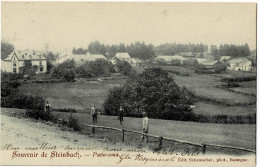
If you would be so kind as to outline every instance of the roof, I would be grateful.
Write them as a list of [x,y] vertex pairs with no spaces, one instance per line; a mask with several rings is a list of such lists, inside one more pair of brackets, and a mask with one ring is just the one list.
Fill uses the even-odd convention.
[[207,60],[204,58],[195,58],[199,64],[200,64],[205,61]]
[[70,52],[71,53],[67,53],[60,56],[60,58],[66,56],[66,58],[70,60],[74,60],[76,62],[74,63],[81,64],[82,64],[87,61],[94,61],[98,59],[106,59],[105,56],[104,56],[100,54],[74,54]]
[[141,60],[137,58],[131,58],[131,62],[135,64],[137,63],[141,63]]
[[4,58],[4,61],[11,61],[11,60],[13,56],[17,56],[17,58],[19,61],[28,60],[46,60],[46,58],[44,57],[42,52],[36,51],[22,50],[24,51],[19,50],[18,51],[14,51],[9,55],[8,56],[5,60]]
[[182,60],[180,61],[185,60],[187,60],[183,57],[181,56],[174,56],[164,55],[160,55],[155,58],[157,59],[162,59],[166,61],[178,60]]
[[217,63],[219,61],[213,60],[206,60],[204,61],[200,64],[207,66],[211,66]]
[[120,59],[130,59],[131,58],[129,54],[127,53],[116,53],[115,57],[116,57]]
[[193,53],[191,52],[179,52],[180,55],[188,57],[193,57]]
[[229,64],[242,64],[250,62],[252,62],[246,58],[240,57],[242,58],[235,58],[228,61]]
[[214,56],[210,54],[207,54],[203,55],[204,57],[205,58],[208,60],[215,60]]
[[232,57],[230,56],[222,56],[220,59],[220,61],[228,60]]

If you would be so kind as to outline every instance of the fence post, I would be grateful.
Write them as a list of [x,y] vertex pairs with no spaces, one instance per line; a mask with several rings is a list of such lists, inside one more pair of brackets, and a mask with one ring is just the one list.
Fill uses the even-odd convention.
[[122,142],[124,142],[124,134],[125,130],[123,128],[122,130]]
[[95,127],[92,127],[92,133],[95,134]]
[[206,144],[203,144],[202,149],[202,154],[205,154],[206,152]]
[[159,151],[162,147],[162,141],[163,137],[161,135],[159,138]]

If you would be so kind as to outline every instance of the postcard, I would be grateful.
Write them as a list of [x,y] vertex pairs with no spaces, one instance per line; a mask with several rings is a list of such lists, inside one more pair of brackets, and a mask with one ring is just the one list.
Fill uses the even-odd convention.
[[256,45],[256,3],[190,2],[115,2],[25,1],[21,2],[1,1],[1,126],[0,165],[49,165],[120,166],[228,166],[252,167],[256,165],[256,80],[257,76]]

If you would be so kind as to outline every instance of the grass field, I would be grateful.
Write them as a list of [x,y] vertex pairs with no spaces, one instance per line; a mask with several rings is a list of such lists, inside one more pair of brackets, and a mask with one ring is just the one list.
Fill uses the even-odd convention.
[[[247,125],[239,124],[233,125],[200,123],[165,120],[155,119],[149,119],[149,133],[162,136],[181,140],[186,141],[198,143],[207,143],[234,146],[238,147],[242,147],[250,149],[255,149],[255,125]],[[142,127],[142,119],[140,118],[124,117],[124,125],[120,125],[119,121],[116,116],[99,115],[97,125],[128,129],[137,131],[141,131]],[[92,119],[90,114],[78,113],[74,113],[73,116],[77,118],[81,124],[92,124]],[[141,139],[139,135],[130,135],[127,140],[134,142]],[[61,117],[66,118],[70,113],[57,113]],[[106,137],[112,137],[113,134],[107,132]],[[88,133],[91,133],[90,129],[88,129]],[[122,139],[119,136],[118,140]]]
[[228,106],[220,104],[216,104],[203,101],[200,101],[195,104],[195,108],[193,108],[193,111],[197,114],[209,115],[213,116],[214,115],[223,115],[236,116],[241,115],[255,114],[256,112],[256,105],[254,104],[255,105],[237,106]]
[[[171,70],[184,71],[190,75],[188,76],[182,76],[171,74],[170,74],[174,79],[176,83],[180,86],[185,86],[191,90],[195,92],[196,95],[206,100],[214,101],[222,103],[229,105],[242,105],[251,104],[255,102],[257,102],[256,101],[255,97],[250,96],[246,96],[242,94],[236,92],[232,92],[221,88],[216,87],[225,83],[221,82],[219,77],[217,77],[210,75],[203,75],[197,74],[193,71],[195,70],[187,69],[182,67],[170,66],[165,66],[164,69]],[[246,86],[246,83],[243,84]],[[256,87],[252,88],[255,89]]]
[[[161,136],[180,140],[190,142],[208,144],[214,144],[228,146],[241,147],[249,149],[255,150],[256,142],[256,124],[212,124],[204,123],[188,122],[167,120],[153,119],[149,119],[149,133],[152,134]],[[124,117],[124,125],[120,125],[119,121],[116,116],[98,115],[98,122],[94,124],[103,126],[119,128],[138,131],[142,131],[142,119],[140,118]],[[82,129],[82,133],[94,137],[98,137],[104,140],[108,140],[112,141],[116,143],[121,141],[122,133],[117,131],[97,129],[95,136],[92,135],[90,127]],[[145,146],[142,144],[140,144],[140,135],[130,133],[126,132],[125,135],[125,142],[131,145],[136,145]],[[92,118],[90,114],[82,113],[73,113],[72,116],[78,119],[79,123],[84,124],[92,124]],[[149,147],[153,148],[158,145],[158,139],[154,138],[149,138]],[[4,108],[0,108],[6,112],[24,112],[24,110],[20,109]],[[60,118],[67,118],[71,113],[55,112],[53,114],[58,114]],[[162,146],[173,147],[175,150],[176,143],[174,142],[169,143],[164,141]],[[216,153],[216,148],[212,151]]]
[[89,110],[94,103],[98,108],[102,108],[105,99],[107,95],[109,90],[115,86],[119,86],[123,82],[122,80],[118,81],[116,80],[110,81],[105,80],[100,82],[98,81],[87,81],[68,83],[37,83],[23,84],[20,89],[25,91],[30,94],[41,96],[47,99],[53,108],[74,108],[78,110]]

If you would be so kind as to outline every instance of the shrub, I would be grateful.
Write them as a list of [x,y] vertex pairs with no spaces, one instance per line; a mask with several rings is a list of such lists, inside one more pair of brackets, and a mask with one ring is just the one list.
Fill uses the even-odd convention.
[[93,77],[97,77],[105,75],[110,75],[110,74],[115,72],[115,71],[114,67],[112,63],[106,60],[102,59],[98,59],[96,60],[91,62],[87,62],[80,66],[75,69],[76,73],[83,77],[89,78]]
[[227,64],[219,62],[213,65],[213,67],[214,71],[217,73],[219,73],[226,72],[227,66]]
[[38,119],[36,120],[41,119],[46,121],[50,121],[54,120],[55,117],[50,113],[52,112],[47,112],[43,110],[37,109],[27,109],[26,112],[26,116],[34,119]]
[[182,64],[180,60],[172,60],[171,63],[171,65],[176,66],[181,66]]
[[79,125],[78,120],[74,117],[73,117],[72,113],[69,117],[68,115],[68,122],[67,126],[71,128],[73,128],[74,131],[80,131],[81,129]]
[[193,67],[197,67],[199,63],[198,62],[196,59],[187,59],[189,60],[184,60],[183,62],[183,66]]
[[53,109],[53,111],[62,112],[76,113],[76,109],[72,108],[63,108],[61,109]]
[[132,71],[132,67],[127,61],[121,60],[117,60],[116,65],[116,66],[118,70],[118,73],[119,71],[122,75],[126,75],[126,76],[130,75],[131,71]]
[[75,68],[75,62],[72,60],[68,60],[64,62],[55,67],[52,68],[50,73],[53,78],[62,79],[66,80],[67,81],[74,81],[76,75],[74,70],[72,69]]

